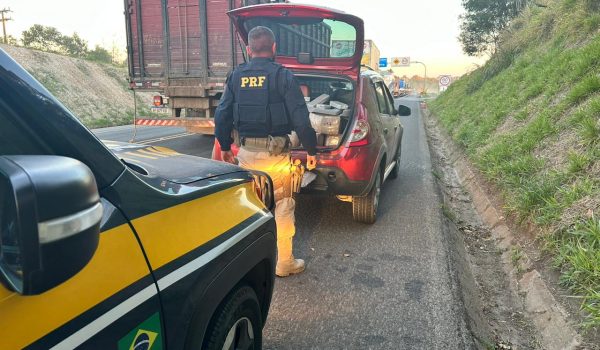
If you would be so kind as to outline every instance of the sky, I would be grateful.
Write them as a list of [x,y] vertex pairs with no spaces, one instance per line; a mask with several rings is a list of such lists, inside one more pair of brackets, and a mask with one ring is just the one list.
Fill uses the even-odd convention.
[[[336,8],[358,16],[364,20],[366,38],[374,41],[381,53],[381,57],[409,57],[414,61],[424,62],[427,66],[427,76],[434,77],[447,74],[456,76],[464,74],[483,62],[482,58],[473,58],[463,55],[457,38],[459,33],[459,16],[463,11],[460,0],[300,0],[299,2]],[[123,10],[124,0],[0,0],[0,9],[9,7],[13,12],[8,15],[14,19],[6,23],[8,34],[20,38],[22,32],[34,24],[39,24],[55,27],[64,34],[71,34],[76,32],[89,43],[92,48],[97,44],[110,49],[114,43],[121,48],[125,48],[125,28]],[[402,75],[424,75],[423,65],[415,64],[407,68],[395,68],[396,73]]]

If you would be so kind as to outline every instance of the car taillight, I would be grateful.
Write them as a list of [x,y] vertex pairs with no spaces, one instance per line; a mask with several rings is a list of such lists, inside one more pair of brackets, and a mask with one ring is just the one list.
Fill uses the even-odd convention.
[[369,124],[368,121],[366,108],[360,103],[358,110],[356,121],[351,132],[350,139],[349,147],[362,146],[367,145],[368,143]]
[[153,97],[153,102],[154,106],[159,107],[163,105],[163,100],[162,96],[158,95]]

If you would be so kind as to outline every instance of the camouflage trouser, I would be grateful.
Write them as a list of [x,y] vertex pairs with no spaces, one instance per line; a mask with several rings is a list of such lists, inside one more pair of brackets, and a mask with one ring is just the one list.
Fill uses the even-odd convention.
[[271,177],[273,182],[276,205],[275,210],[275,216],[277,228],[278,239],[292,238],[295,233],[295,218],[294,214],[295,206],[295,201],[292,197],[291,184],[291,161],[290,154],[286,153],[275,156],[271,156],[267,151],[261,152],[249,151],[242,146],[237,155],[240,166],[244,168],[262,171],[266,173]]

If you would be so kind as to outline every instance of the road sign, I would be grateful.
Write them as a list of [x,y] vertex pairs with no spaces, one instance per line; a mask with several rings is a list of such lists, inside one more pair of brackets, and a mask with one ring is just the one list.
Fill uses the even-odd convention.
[[380,68],[384,68],[387,67],[388,63],[388,59],[386,58],[380,58],[379,65]]
[[410,66],[410,57],[393,57],[392,60],[392,67],[406,67]]
[[451,76],[447,75],[442,75],[444,76],[440,76],[439,83],[440,86],[446,87],[450,85],[451,81]]

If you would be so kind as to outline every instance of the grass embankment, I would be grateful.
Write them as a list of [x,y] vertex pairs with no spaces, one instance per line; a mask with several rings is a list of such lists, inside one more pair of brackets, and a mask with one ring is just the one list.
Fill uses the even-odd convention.
[[454,138],[465,150],[484,175],[501,189],[508,210],[523,223],[527,222],[537,225],[562,274],[561,283],[583,298],[582,308],[587,311],[586,325],[595,327],[600,325],[600,2],[593,0],[547,0],[548,7],[531,7],[515,20],[503,38],[502,46],[486,65],[459,80],[431,104],[431,108]]

